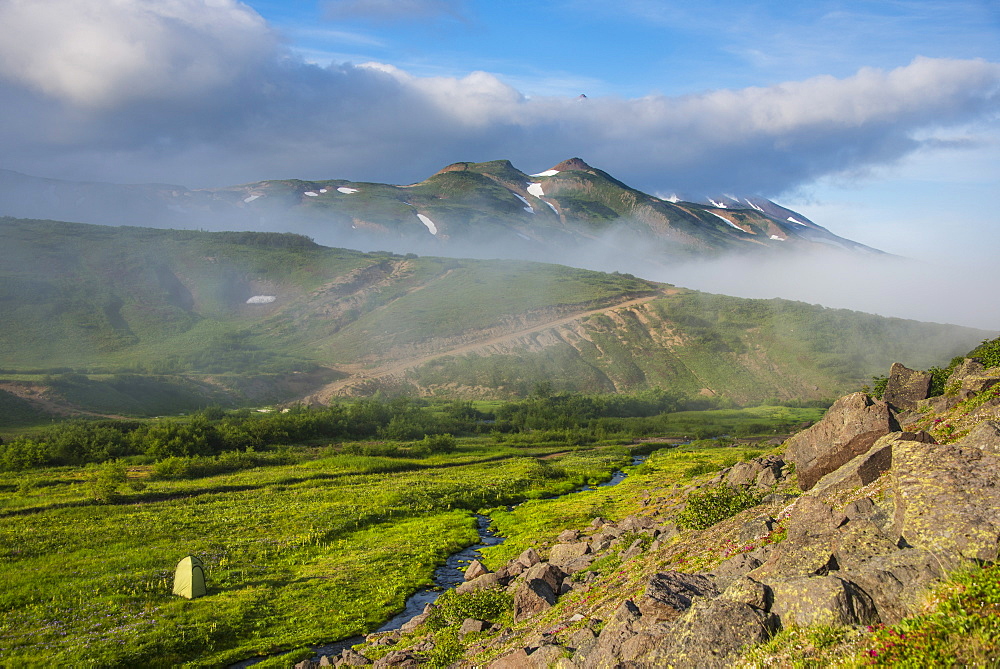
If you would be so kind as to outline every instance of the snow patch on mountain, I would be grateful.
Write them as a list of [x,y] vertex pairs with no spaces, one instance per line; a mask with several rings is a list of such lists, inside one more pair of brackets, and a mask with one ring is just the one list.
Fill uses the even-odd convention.
[[782,241],[786,241],[786,238],[776,235],[771,235],[770,238],[771,240]]
[[734,228],[742,232],[747,232],[727,218],[721,215],[714,212],[707,212],[724,221],[729,225]]
[[347,187],[339,187],[337,188],[338,192],[345,194],[350,194],[359,192],[358,189]]
[[534,182],[527,185],[527,191],[528,193],[540,198],[545,194],[541,183]]
[[788,222],[789,221],[795,223],[799,225],[808,227],[808,225],[807,224],[803,222],[798,220],[791,216],[787,217]]
[[524,205],[523,209],[529,213],[535,214],[535,212],[533,208],[527,200],[522,196],[516,193],[512,193],[515,197],[519,199]]
[[681,201],[677,194],[673,194],[667,198],[665,198],[665,201],[668,201],[672,203],[676,203],[680,201]]
[[418,213],[417,216],[420,221],[426,226],[428,230],[431,234],[436,236],[438,233],[437,227],[431,219],[424,215]]
[[318,193],[311,191],[305,191],[304,195],[312,197],[318,197],[319,195]]
[[720,201],[718,202],[711,198],[707,198],[708,200],[714,207],[719,208],[725,209],[727,207],[726,203]]
[[762,213],[764,213],[764,209],[754,203],[748,199],[746,199],[747,204],[752,208]]
[[245,203],[249,203],[261,197],[261,195],[257,194],[253,194],[243,199],[244,204]]
[[257,295],[253,296],[246,300],[246,304],[267,304],[272,303],[276,301],[277,297],[272,295]]
[[530,175],[536,177],[548,177],[553,176],[560,173],[560,170],[550,169],[539,173]]

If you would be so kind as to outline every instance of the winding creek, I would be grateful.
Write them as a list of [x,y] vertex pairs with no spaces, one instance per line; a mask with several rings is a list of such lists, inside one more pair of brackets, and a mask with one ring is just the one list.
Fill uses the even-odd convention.
[[[432,603],[445,592],[458,586],[464,581],[464,571],[463,566],[474,560],[481,559],[481,549],[501,544],[505,538],[497,536],[490,528],[493,519],[484,515],[476,514],[479,543],[467,547],[449,556],[445,564],[435,569],[433,577],[433,586],[422,588],[408,598],[402,611],[376,630],[382,632],[398,629],[422,612],[427,604]],[[314,656],[312,660],[318,662],[322,656],[335,656],[345,649],[362,642],[365,637],[357,636],[344,639],[328,644],[313,647]],[[595,485],[586,485],[564,494],[553,496],[546,499],[555,499],[579,493],[617,485],[627,477],[627,473],[620,469],[614,471],[610,479]],[[228,669],[241,669],[251,666],[268,658],[264,657],[257,657],[231,665]],[[630,466],[634,467],[644,462],[648,455],[633,455]]]

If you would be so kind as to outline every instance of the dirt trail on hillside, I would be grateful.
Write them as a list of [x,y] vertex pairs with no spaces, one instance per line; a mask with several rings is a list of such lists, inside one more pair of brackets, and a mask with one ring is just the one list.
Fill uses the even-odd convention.
[[468,354],[512,341],[531,334],[568,324],[583,318],[615,310],[631,308],[660,298],[678,293],[679,289],[669,288],[652,295],[633,299],[599,308],[581,311],[537,323],[496,336],[492,336],[450,347],[435,352],[394,361],[383,366],[372,368],[365,368],[361,365],[346,365],[338,366],[337,371],[349,373],[349,377],[331,383],[305,398],[304,402],[312,404],[328,404],[332,398],[354,385],[381,378],[402,375],[408,370],[442,357]]
[[30,403],[38,411],[55,416],[68,417],[72,416],[107,417],[124,419],[124,417],[93,412],[81,408],[52,393],[50,387],[35,383],[6,381],[8,382],[0,382],[0,389],[18,397]]

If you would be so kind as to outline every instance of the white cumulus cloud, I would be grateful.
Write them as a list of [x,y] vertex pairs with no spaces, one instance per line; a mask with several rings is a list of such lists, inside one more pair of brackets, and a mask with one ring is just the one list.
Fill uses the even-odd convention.
[[[764,87],[712,91],[689,96],[593,97],[582,101],[573,96],[527,97],[493,73],[473,72],[463,77],[420,77],[389,64],[315,66],[294,58],[277,43],[268,24],[248,6],[231,0],[0,0],[0,167],[44,176],[122,181],[171,181],[193,186],[221,185],[277,177],[338,178],[411,183],[454,161],[506,158],[532,173],[575,155],[644,190],[778,193],[825,176],[889,164],[927,145],[938,129],[994,122],[1000,97],[1000,64],[985,61],[920,58],[893,70],[866,68],[848,77],[821,76]],[[408,11],[460,9],[460,3],[412,1]],[[386,3],[359,0],[335,5],[374,11]]]
[[107,106],[138,98],[164,98],[203,93],[215,86],[223,86],[244,73],[247,66],[272,56],[275,42],[267,25],[259,15],[244,4],[231,0],[3,0],[0,4],[0,76],[71,103],[90,106]]

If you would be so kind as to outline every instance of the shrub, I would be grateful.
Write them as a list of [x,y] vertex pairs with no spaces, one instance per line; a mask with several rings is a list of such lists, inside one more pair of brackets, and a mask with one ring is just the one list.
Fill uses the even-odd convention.
[[946,381],[954,369],[951,367],[943,368],[935,366],[927,370],[931,375],[931,381],[928,396],[933,397],[939,396],[945,394],[946,386]]
[[442,453],[451,452],[456,447],[456,441],[451,434],[440,434],[438,435],[425,435],[419,445],[431,453]]
[[887,387],[888,380],[888,376],[884,375],[872,376],[872,387],[865,386],[861,389],[865,392],[869,392],[871,396],[877,399],[883,399],[884,394]]
[[685,508],[678,514],[676,522],[678,527],[685,529],[705,529],[742,511],[760,503],[763,494],[750,490],[723,485],[700,492],[692,493],[688,498]]
[[454,590],[450,590],[443,594],[436,602],[437,607],[426,622],[428,628],[435,631],[458,625],[467,618],[493,622],[512,609],[513,601],[512,596],[503,590],[482,589],[458,595]]
[[100,502],[109,503],[116,501],[120,496],[119,488],[127,482],[127,474],[125,463],[119,460],[106,462],[98,471],[90,481],[93,498]]
[[689,479],[699,475],[716,471],[719,468],[709,462],[700,462],[689,467],[685,470],[685,474]]
[[987,368],[991,367],[1000,366],[1000,337],[990,340],[985,340],[978,346],[969,353],[967,357],[975,357],[980,359]]

